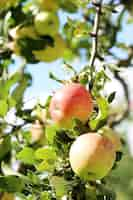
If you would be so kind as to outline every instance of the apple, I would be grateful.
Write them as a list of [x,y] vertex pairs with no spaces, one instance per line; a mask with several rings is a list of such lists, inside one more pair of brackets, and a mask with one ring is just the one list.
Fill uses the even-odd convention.
[[14,28],[10,29],[9,34],[11,38],[12,36],[13,41],[7,44],[9,45],[7,47],[13,51],[16,55],[21,55],[21,52],[20,47],[18,43],[18,40],[22,38],[28,37],[34,39],[36,39],[38,36],[34,28],[35,27],[29,26],[17,26]]
[[87,133],[80,136],[75,140],[70,149],[69,158],[71,166],[73,170],[81,179],[86,180],[92,180],[90,181],[101,179],[107,175],[110,171],[115,161],[116,157],[114,146],[110,140],[110,139],[97,133]]
[[38,33],[38,34],[43,35],[47,35],[54,36],[56,33],[57,35],[57,33],[59,29],[59,20],[58,16],[54,13],[52,12],[45,11],[38,13],[35,17],[34,22],[35,28]]
[[66,128],[70,128],[72,125],[73,119],[77,119],[83,122],[84,124],[88,119],[89,117],[92,112],[93,108],[93,104],[91,95],[89,91],[87,91],[85,87],[78,83],[69,83],[64,86],[56,92],[55,93],[52,98],[51,101],[49,111],[50,111],[51,119],[61,127]]
[[8,43],[7,47],[11,50],[17,55],[19,55],[17,56],[21,55],[21,51],[19,46],[16,40],[15,41]]
[[58,0],[35,0],[35,2],[39,7],[41,10],[45,10],[54,12],[55,11],[58,9],[59,5],[58,4]]
[[43,124],[42,126],[38,120],[33,124],[32,125],[30,130],[32,143],[38,142],[42,144],[42,142],[43,144],[45,140],[45,136]]
[[7,6],[7,0],[3,0],[1,1],[0,2],[0,10],[3,9],[5,9]]
[[29,26],[24,26],[22,27],[18,26],[14,28],[13,28],[9,31],[9,35],[14,39],[18,39],[22,38],[27,37],[35,39],[37,38],[37,34],[34,28],[35,27]]
[[122,149],[122,145],[120,137],[118,134],[119,133],[114,132],[112,129],[107,126],[104,127],[100,130],[98,131],[101,131],[102,135],[108,137],[106,138],[110,139],[113,144],[115,148],[116,153],[117,152],[120,152]]
[[1,0],[0,3],[0,11],[2,9],[6,9],[12,6],[18,5],[17,4],[18,0]]
[[64,56],[64,55],[66,48],[66,44],[64,40],[61,36],[62,35],[56,34],[58,35],[55,35],[53,39],[54,39],[54,46],[48,46],[44,49],[38,50],[34,50],[33,53],[36,59],[40,61],[48,62],[52,62]]
[[14,200],[15,199],[13,194],[9,193],[5,193],[7,192],[3,193],[1,200]]

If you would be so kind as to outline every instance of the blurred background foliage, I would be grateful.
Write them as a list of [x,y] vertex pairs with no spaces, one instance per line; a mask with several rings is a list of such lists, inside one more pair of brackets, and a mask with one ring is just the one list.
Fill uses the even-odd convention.
[[[93,29],[96,11],[94,2],[87,0],[58,0],[51,4],[54,6],[50,8],[50,12],[57,12],[60,22],[60,26],[58,33],[62,39],[63,45],[58,45],[62,51],[57,55],[54,55],[48,67],[50,69],[49,78],[53,80],[50,82],[46,79],[42,86],[42,93],[49,87],[52,89],[47,92],[51,94],[46,101],[38,101],[37,89],[32,92],[37,100],[32,107],[32,101],[29,106],[25,105],[29,96],[29,92],[35,79],[39,80],[39,74],[33,74],[33,68],[38,67],[44,77],[48,70],[44,68],[45,57],[43,52],[47,47],[51,48],[56,38],[49,36],[40,36],[34,29],[34,19],[38,12],[47,9],[41,6],[41,0],[2,0],[0,3],[0,153],[1,172],[0,181],[1,200],[5,200],[6,193],[15,193],[17,199],[26,199],[30,200],[39,199],[45,200],[56,199],[55,194],[60,197],[71,190],[71,185],[73,185],[73,196],[78,189],[81,193],[81,199],[84,199],[82,185],[79,179],[75,178],[73,183],[72,177],[74,176],[72,172],[63,162],[63,157],[57,166],[56,159],[63,152],[64,157],[68,153],[69,145],[73,141],[68,131],[64,132],[63,137],[61,132],[54,126],[47,127],[45,118],[50,119],[47,112],[52,91],[71,78],[74,82],[79,82],[84,85],[88,84],[92,91],[95,101],[97,95],[104,94],[105,98],[100,99],[97,106],[102,114],[99,119],[91,120],[91,129],[97,129],[106,124],[108,118],[110,123],[114,128],[121,135],[123,143],[123,154],[122,159],[116,168],[104,179],[102,184],[97,186],[98,199],[104,199],[105,194],[108,194],[105,199],[114,200],[133,200],[133,175],[132,168],[133,164],[132,137],[133,116],[132,89],[132,76],[129,80],[124,70],[131,75],[133,63],[133,43],[132,39],[133,9],[133,4],[132,0],[108,0],[103,1],[101,18],[99,27],[98,48],[95,65],[96,69],[94,73],[93,88],[90,76],[92,70],[88,70],[88,61],[91,56]],[[53,145],[57,152],[50,148],[42,149],[45,143],[44,131],[46,131],[48,142]],[[40,140],[31,134],[31,126],[36,123],[35,129],[39,130]],[[87,130],[80,124],[76,130],[72,130],[73,137],[74,136]],[[93,185],[86,195],[88,199],[96,199],[93,193]],[[55,168],[55,165],[58,169],[50,181],[45,171],[51,174]],[[124,35],[124,39],[120,40],[121,32],[129,26],[127,35]],[[44,56],[37,57],[33,51],[40,51]],[[122,85],[122,94],[120,87],[116,88],[116,81]],[[15,32],[11,32],[15,27],[19,29]],[[61,69],[59,65],[63,66],[63,74]],[[107,89],[104,85],[109,82]],[[60,163],[63,169],[58,168]],[[110,84],[114,81],[114,86]],[[10,200],[15,197],[10,196]],[[82,188],[78,188],[80,184]],[[112,91],[109,90],[112,86]],[[27,95],[25,100],[25,93]]]

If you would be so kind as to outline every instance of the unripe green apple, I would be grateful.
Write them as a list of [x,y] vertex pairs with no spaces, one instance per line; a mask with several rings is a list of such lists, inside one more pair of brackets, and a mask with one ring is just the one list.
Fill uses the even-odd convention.
[[58,4],[58,0],[35,0],[35,2],[39,7],[42,11],[43,10],[52,11],[52,12],[57,10],[59,6]]
[[44,11],[45,12],[41,12],[35,16],[35,18],[34,22],[35,28],[38,33],[38,34],[43,35],[47,35],[54,36],[56,33],[57,35],[57,33],[59,29],[59,19],[57,15],[55,13]]
[[85,87],[78,83],[69,83],[64,86],[55,93],[51,100],[50,107],[49,109],[52,120],[60,126],[60,127],[69,128],[72,126],[73,119],[77,119],[83,122],[84,124],[88,119],[89,117],[92,112],[93,108],[93,104],[91,95],[89,91],[87,91]]
[[37,38],[37,34],[34,28],[35,27],[29,26],[25,26],[21,27],[17,26],[18,27],[13,28],[9,31],[9,35],[14,39],[18,39],[22,38],[27,37],[35,39]]
[[0,1],[0,9],[5,9],[7,6],[7,0],[4,0]]
[[20,56],[21,55],[21,51],[19,46],[16,40],[14,40],[14,41],[9,43],[8,46],[9,49],[13,51],[16,55]]
[[1,200],[15,200],[14,195],[9,193],[4,193],[2,196]]
[[15,6],[17,4],[18,0],[0,0],[0,11],[2,9],[6,9],[12,6]]
[[9,43],[8,44],[8,48],[12,50],[16,55],[21,55],[21,52],[20,47],[18,43],[18,40],[22,38],[28,37],[34,39],[36,39],[38,37],[36,32],[34,28],[35,27],[29,26],[25,26],[21,27],[17,26],[18,27],[13,28],[9,31],[9,35],[12,37],[13,41]]
[[122,150],[122,144],[119,136],[118,133],[114,132],[112,129],[107,126],[104,127],[100,130],[103,136],[105,136],[109,139],[110,139],[113,144],[115,148],[116,152],[118,152]]
[[78,137],[71,146],[70,151],[69,157],[71,166],[74,172],[81,178],[85,180],[94,180],[101,179],[107,175],[113,166],[113,165],[115,161],[116,155],[114,147],[112,143],[108,138],[101,135],[97,133],[87,133]]
[[33,53],[36,59],[40,61],[49,62],[51,62],[63,57],[64,55],[64,53],[66,49],[66,44],[62,37],[60,37],[62,36],[58,34],[56,35],[55,35],[53,39],[54,39],[54,46],[48,46],[44,49],[40,50],[37,50],[33,51]]

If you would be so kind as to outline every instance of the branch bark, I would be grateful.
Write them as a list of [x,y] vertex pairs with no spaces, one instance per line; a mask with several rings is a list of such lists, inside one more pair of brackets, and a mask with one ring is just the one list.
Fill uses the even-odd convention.
[[92,51],[90,60],[89,65],[91,67],[95,66],[94,65],[95,59],[97,55],[98,47],[98,35],[99,31],[100,19],[102,7],[102,0],[101,1],[100,3],[94,3],[96,2],[92,3],[96,6],[96,14],[94,24],[94,28],[92,34],[91,32],[92,40]]
[[110,125],[110,127],[113,127],[120,124],[123,120],[129,116],[130,110],[129,105],[130,101],[129,94],[128,86],[125,81],[119,74],[118,72],[115,72],[115,78],[120,82],[123,87],[124,92],[126,100],[127,106],[125,110],[119,119],[114,120]]

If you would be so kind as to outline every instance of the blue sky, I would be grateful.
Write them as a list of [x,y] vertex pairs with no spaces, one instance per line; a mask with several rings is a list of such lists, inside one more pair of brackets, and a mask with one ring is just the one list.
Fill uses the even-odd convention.
[[[56,82],[49,79],[49,71],[51,71],[55,73],[58,77],[63,77],[67,75],[63,73],[62,62],[61,60],[57,60],[56,62],[48,63],[40,63],[32,65],[28,65],[27,70],[32,74],[33,78],[33,85],[27,90],[25,94],[25,98],[29,100],[33,98],[44,97],[51,93],[53,91],[60,86],[60,85],[56,83]],[[133,44],[133,37],[132,35],[133,31],[133,27],[131,24],[127,26],[126,23],[128,17],[126,14],[123,24],[123,28],[122,32],[119,33],[118,37],[118,41],[122,42],[124,41],[127,45],[131,43]],[[126,55],[125,53],[120,50],[115,48],[112,50],[118,55],[124,58]],[[76,60],[76,62],[74,62],[74,66],[77,68],[81,68],[84,63],[79,60]],[[59,13],[61,16],[61,21],[63,24],[66,20],[67,15],[65,15],[61,13]],[[12,66],[12,69],[15,70],[19,64],[21,60],[17,59],[16,66]],[[71,17],[78,18],[79,18],[79,15],[71,15]]]

